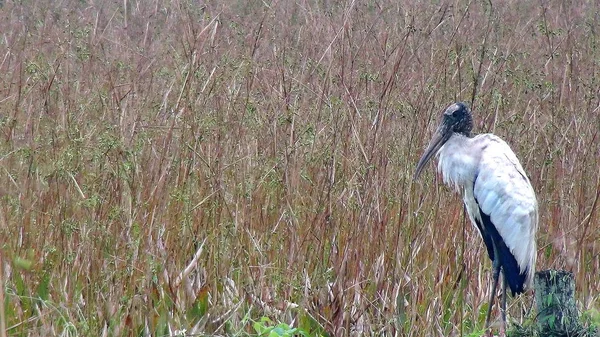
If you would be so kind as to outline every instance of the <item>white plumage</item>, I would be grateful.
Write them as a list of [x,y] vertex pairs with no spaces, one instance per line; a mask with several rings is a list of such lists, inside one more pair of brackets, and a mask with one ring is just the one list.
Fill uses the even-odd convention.
[[486,321],[488,328],[493,299],[500,271],[503,275],[502,321],[505,326],[505,298],[507,284],[514,294],[522,293],[530,286],[534,275],[537,250],[535,240],[538,224],[538,209],[535,193],[518,159],[506,142],[493,134],[471,135],[472,117],[469,108],[463,103],[456,103],[449,106],[444,112],[442,121],[425,152],[418,163],[415,178],[418,177],[425,165],[434,155],[438,156],[438,171],[442,174],[444,182],[461,194],[471,222],[479,231],[485,243],[489,256],[492,260],[493,272],[492,291]]
[[445,183],[455,188],[462,196],[470,219],[473,225],[477,227],[476,221],[482,222],[480,210],[490,216],[491,221],[516,260],[521,272],[527,272],[525,288],[530,287],[533,277],[536,259],[536,245],[534,239],[538,224],[538,209],[535,193],[520,163],[508,145],[500,138],[491,134],[483,134],[471,138],[458,134],[453,134],[438,152],[438,170],[442,175]]

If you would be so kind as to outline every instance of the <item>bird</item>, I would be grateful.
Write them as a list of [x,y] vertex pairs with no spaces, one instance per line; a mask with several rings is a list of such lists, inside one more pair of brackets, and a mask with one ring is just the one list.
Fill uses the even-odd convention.
[[536,235],[538,228],[538,205],[534,189],[517,157],[508,144],[498,136],[489,133],[476,135],[472,134],[473,120],[471,111],[465,102],[457,102],[450,105],[444,110],[441,122],[416,167],[414,179],[418,179],[426,165],[436,154],[438,158],[438,170],[441,174],[446,185],[462,196],[465,208],[471,222],[481,235],[492,263],[492,284],[485,324],[485,329],[490,333],[490,318],[494,299],[501,271],[503,276],[502,287],[500,332],[504,334],[506,327],[506,290],[507,284],[513,296],[523,293],[532,286],[537,254]]

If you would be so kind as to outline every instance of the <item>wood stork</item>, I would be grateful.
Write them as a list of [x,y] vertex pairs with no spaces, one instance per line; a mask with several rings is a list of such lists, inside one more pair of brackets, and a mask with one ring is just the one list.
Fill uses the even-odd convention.
[[535,238],[538,225],[538,208],[535,193],[518,159],[506,142],[492,134],[483,134],[475,136],[471,134],[473,124],[471,112],[465,103],[459,102],[451,105],[444,111],[442,121],[416,167],[415,180],[419,176],[428,161],[436,154],[438,155],[438,171],[442,174],[444,182],[462,196],[469,218],[481,235],[492,263],[493,279],[486,319],[485,328],[490,328],[490,316],[499,276],[501,270],[503,275],[501,306],[502,321],[500,329],[504,333],[506,324],[506,284],[514,295],[522,293],[531,285],[535,270],[536,254],[536,245]]

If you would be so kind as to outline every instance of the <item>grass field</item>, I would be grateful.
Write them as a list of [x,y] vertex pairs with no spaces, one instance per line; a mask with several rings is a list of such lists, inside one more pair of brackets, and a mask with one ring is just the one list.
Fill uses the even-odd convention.
[[[593,1],[569,4],[556,0],[524,1],[334,1],[330,0],[268,1],[9,1],[0,1],[0,177],[1,324],[10,336],[256,335],[272,326],[290,332],[295,327],[310,335],[466,336],[482,330],[492,268],[480,237],[465,220],[460,199],[442,184],[431,164],[418,182],[412,180],[416,163],[439,120],[442,109],[455,100],[465,100],[473,106],[476,132],[492,132],[504,138],[518,155],[537,192],[540,209],[537,269],[566,269],[576,274],[578,309],[592,320],[600,321],[600,210],[600,6]],[[531,294],[509,302],[511,322],[530,320]]]

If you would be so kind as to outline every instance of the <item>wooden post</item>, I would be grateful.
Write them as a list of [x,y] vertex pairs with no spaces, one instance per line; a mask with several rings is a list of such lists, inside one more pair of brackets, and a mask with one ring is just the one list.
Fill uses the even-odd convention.
[[567,271],[548,270],[537,272],[534,279],[535,299],[538,314],[537,319],[538,336],[580,336],[586,334],[586,329],[579,323],[578,314],[575,301],[575,284],[573,274]]

